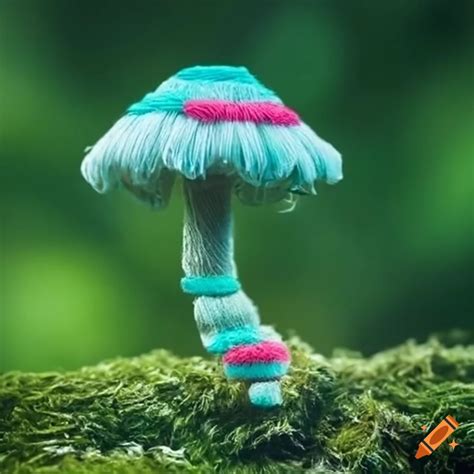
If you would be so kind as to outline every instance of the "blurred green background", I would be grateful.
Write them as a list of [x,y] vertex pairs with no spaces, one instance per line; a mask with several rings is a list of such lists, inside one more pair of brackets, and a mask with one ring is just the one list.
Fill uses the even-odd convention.
[[235,200],[237,262],[246,290],[259,306],[264,322],[275,324],[283,334],[297,333],[325,355],[341,345],[368,354],[411,338],[423,339],[433,332],[472,328],[473,319],[474,57],[474,2],[441,0],[383,2],[309,1],[56,1],[0,1],[0,114],[2,190],[0,369],[40,370],[77,367],[117,355],[134,355],[160,346],[184,355],[203,353],[193,319],[191,300],[179,290],[182,217],[181,187],[177,186],[169,209],[155,213],[123,191],[100,197],[82,179],[79,169],[85,147],[94,143],[131,104],[182,67],[195,64],[244,64],[344,154],[345,180],[335,187],[320,185],[318,198],[301,198],[293,213],[280,214],[280,206],[245,207]]

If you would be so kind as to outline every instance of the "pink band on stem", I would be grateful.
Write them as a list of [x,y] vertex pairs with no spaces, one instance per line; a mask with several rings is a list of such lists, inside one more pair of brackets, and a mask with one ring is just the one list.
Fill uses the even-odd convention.
[[237,346],[228,351],[223,360],[225,364],[245,364],[260,363],[283,362],[290,362],[290,353],[283,343],[275,341],[265,341],[256,344]]
[[298,125],[300,122],[299,116],[291,109],[281,104],[270,102],[235,102],[223,100],[188,100],[184,105],[184,113],[189,117],[205,122],[230,121],[249,122],[276,125],[289,126]]

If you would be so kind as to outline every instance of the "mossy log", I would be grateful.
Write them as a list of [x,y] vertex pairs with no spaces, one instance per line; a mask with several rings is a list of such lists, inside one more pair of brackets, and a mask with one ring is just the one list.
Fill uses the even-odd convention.
[[[249,407],[244,386],[226,381],[218,362],[197,357],[182,359],[162,350],[134,358],[121,358],[67,373],[6,373],[0,377],[0,471],[8,473],[70,473],[241,472],[353,472],[357,473],[442,472],[474,472],[474,345],[456,345],[448,347],[434,338],[423,345],[411,342],[368,358],[349,352],[337,352],[330,358],[322,357],[297,340],[290,341],[294,361],[292,371],[283,383],[285,403],[281,408],[264,411]],[[454,450],[445,442],[430,456],[417,460],[413,456],[423,435],[422,424],[431,429],[449,413],[461,424],[452,437],[460,444]]]

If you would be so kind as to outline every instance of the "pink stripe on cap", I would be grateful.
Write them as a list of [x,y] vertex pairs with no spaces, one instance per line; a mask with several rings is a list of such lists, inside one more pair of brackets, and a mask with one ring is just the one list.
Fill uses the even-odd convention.
[[208,122],[229,121],[261,123],[266,124],[288,126],[298,125],[300,122],[299,116],[291,109],[281,104],[270,102],[236,102],[221,100],[188,100],[184,105],[183,111],[187,116],[203,122]]
[[227,352],[223,359],[224,363],[234,365],[258,363],[285,362],[290,362],[290,354],[287,348],[283,343],[275,341],[265,341],[256,344],[237,346]]

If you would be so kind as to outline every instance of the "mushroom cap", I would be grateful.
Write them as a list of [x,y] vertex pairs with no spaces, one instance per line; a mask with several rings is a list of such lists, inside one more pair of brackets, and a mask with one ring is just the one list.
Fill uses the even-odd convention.
[[81,166],[82,175],[98,192],[103,193],[122,184],[140,198],[160,209],[167,204],[176,174],[192,180],[204,180],[208,175],[221,174],[234,177],[235,192],[242,201],[249,204],[277,201],[291,194],[315,194],[314,182],[321,179],[333,185],[342,178],[342,163],[340,154],[302,121],[294,111],[285,106],[276,94],[262,84],[244,67],[218,66],[194,66],[180,71],[132,106],[88,152]]

